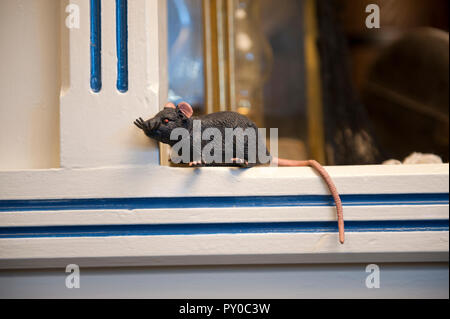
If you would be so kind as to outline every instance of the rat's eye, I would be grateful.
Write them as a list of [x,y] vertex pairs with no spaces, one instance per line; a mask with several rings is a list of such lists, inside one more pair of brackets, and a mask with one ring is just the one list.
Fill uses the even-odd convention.
[[170,120],[168,119],[164,119],[163,122],[164,123],[166,124],[169,123]]

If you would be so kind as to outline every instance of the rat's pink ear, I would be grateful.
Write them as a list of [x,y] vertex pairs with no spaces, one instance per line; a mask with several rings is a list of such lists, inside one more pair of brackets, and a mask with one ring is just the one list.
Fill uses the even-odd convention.
[[182,102],[177,106],[182,113],[188,118],[191,118],[193,114],[193,110],[191,106],[191,105],[186,102]]
[[176,108],[174,104],[170,102],[166,104],[165,107],[166,108],[171,108],[175,109]]

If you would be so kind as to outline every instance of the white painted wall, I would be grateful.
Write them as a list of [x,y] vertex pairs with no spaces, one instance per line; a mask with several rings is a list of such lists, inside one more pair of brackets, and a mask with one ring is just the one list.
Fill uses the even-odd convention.
[[[93,94],[89,85],[90,64],[89,45],[90,26],[89,1],[83,0],[58,1],[54,0],[1,0],[0,5],[0,75],[0,169],[36,169],[64,167],[92,167],[126,165],[159,164],[159,152],[156,144],[148,139],[133,124],[134,119],[141,117],[150,118],[166,103],[167,85],[165,64],[166,50],[166,9],[164,0],[153,1],[143,0],[130,1],[128,5],[128,36],[129,90],[125,94],[116,90],[116,33],[114,1],[102,1],[102,91]],[[80,28],[67,29],[65,25],[65,6],[70,3],[80,7]]]
[[0,5],[0,120],[0,169],[18,169],[25,168],[30,169],[59,167],[59,112],[60,68],[59,13],[60,1],[50,0],[1,0]]
[[254,266],[181,267],[127,268],[100,268],[80,269],[80,289],[66,289],[65,284],[65,267],[51,270],[0,271],[0,298],[206,298],[223,298],[227,299],[244,298],[414,298],[449,298],[449,282],[448,263],[429,263],[389,264],[380,263],[380,289],[368,289],[364,283],[369,273],[365,272],[367,264],[314,265]]

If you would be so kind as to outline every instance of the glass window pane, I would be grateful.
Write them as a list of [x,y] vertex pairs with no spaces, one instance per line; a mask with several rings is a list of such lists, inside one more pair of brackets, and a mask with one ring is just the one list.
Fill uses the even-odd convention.
[[204,86],[203,53],[203,12],[200,0],[168,0],[168,43],[169,99],[170,101],[175,102],[188,101],[194,108],[196,112],[202,112],[204,107]]

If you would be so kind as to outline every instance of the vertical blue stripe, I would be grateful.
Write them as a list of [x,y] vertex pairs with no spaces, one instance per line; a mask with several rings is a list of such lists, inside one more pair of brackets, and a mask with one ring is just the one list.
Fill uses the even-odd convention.
[[117,89],[122,93],[128,91],[128,48],[127,44],[128,40],[127,23],[127,0],[116,0],[116,35],[117,57],[118,60],[117,65]]
[[91,64],[90,85],[91,89],[95,92],[99,92],[102,86],[101,71],[101,0],[90,0],[90,46]]

